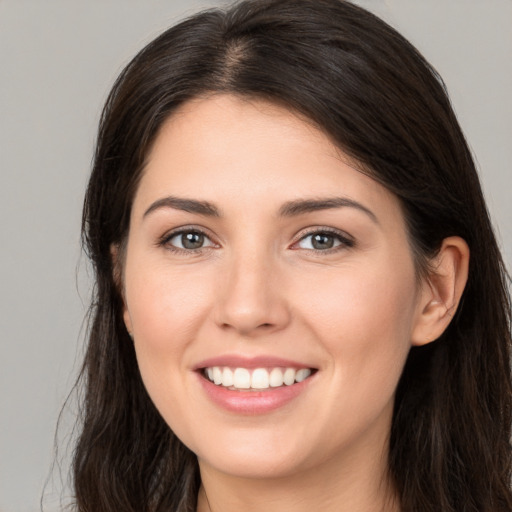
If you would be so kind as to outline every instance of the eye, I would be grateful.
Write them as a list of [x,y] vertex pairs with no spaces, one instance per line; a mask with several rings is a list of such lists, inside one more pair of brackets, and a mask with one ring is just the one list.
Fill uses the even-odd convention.
[[327,231],[316,231],[307,235],[302,237],[296,244],[297,248],[317,251],[326,251],[340,247],[352,247],[354,244],[353,240],[339,233]]
[[196,230],[186,230],[178,232],[174,232],[163,240],[164,244],[177,249],[189,251],[197,250],[207,247],[215,246],[214,244],[203,232]]

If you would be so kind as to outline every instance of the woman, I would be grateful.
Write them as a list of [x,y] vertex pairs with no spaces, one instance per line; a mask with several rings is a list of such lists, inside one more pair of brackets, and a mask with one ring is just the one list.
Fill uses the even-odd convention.
[[74,475],[77,510],[124,511],[338,510],[363,511],[512,511],[510,484],[510,308],[503,265],[489,221],[472,158],[439,77],[411,45],[378,18],[347,2],[336,0],[255,0],[201,13],[168,30],[139,53],[118,78],[105,107],[83,217],[83,238],[97,275],[88,349],[82,375],[85,389],[82,431],[75,454]]

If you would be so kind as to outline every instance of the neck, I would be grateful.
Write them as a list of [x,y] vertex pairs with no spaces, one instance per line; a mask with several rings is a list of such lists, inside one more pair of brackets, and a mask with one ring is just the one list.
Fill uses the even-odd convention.
[[326,512],[399,512],[400,508],[395,497],[394,488],[387,474],[387,450],[380,455],[361,463],[361,458],[356,458],[340,469],[339,459],[327,461],[321,469],[317,467],[284,477],[251,479],[238,477],[220,472],[200,461],[202,485],[198,498],[198,512],[238,512],[242,510],[249,512],[309,512],[316,509]]

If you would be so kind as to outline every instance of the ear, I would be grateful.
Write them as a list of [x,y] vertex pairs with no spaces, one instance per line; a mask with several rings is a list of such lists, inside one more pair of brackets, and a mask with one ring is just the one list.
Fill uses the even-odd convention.
[[423,281],[418,304],[416,317],[411,339],[411,344],[418,347],[438,339],[448,326],[456,311],[467,281],[468,273],[470,252],[466,242],[461,237],[453,237],[445,238],[437,255],[431,262],[431,272]]
[[110,249],[112,264],[113,280],[120,294],[123,304],[123,319],[128,332],[131,337],[132,329],[132,325],[131,318],[128,311],[125,298],[125,294],[123,278],[123,248],[118,244],[111,244]]
[[127,308],[125,304],[123,311],[123,319],[128,333],[131,338],[133,339],[133,328],[132,324],[131,317]]

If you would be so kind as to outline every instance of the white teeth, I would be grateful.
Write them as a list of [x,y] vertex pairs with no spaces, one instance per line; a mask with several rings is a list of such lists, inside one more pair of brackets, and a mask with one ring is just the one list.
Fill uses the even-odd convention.
[[266,369],[258,368],[253,371],[251,378],[251,388],[258,389],[267,389],[269,386],[269,375]]
[[311,375],[311,370],[307,369],[301,369],[297,371],[295,378],[296,382],[301,382]]
[[213,380],[216,385],[220,385],[222,382],[222,370],[218,367],[214,367],[213,370]]
[[269,378],[269,383],[271,387],[279,387],[283,385],[283,373],[281,369],[279,368],[273,368],[271,372]]
[[295,379],[296,371],[292,368],[287,368],[285,371],[283,376],[284,384],[288,385],[292,385],[295,381]]
[[236,368],[234,372],[233,379],[233,386],[239,389],[249,389],[251,386],[251,376],[248,370],[244,368]]
[[282,368],[278,367],[270,369],[264,368],[259,368],[251,370],[245,368],[213,367],[209,367],[205,369],[204,374],[209,380],[217,385],[233,389],[242,389],[246,390],[250,389],[259,390],[280,387],[284,385],[289,386],[303,381],[311,375],[311,369],[303,368],[297,370],[294,368]]
[[226,387],[228,387],[233,386],[234,382],[234,379],[232,369],[225,367],[222,373],[222,385]]

